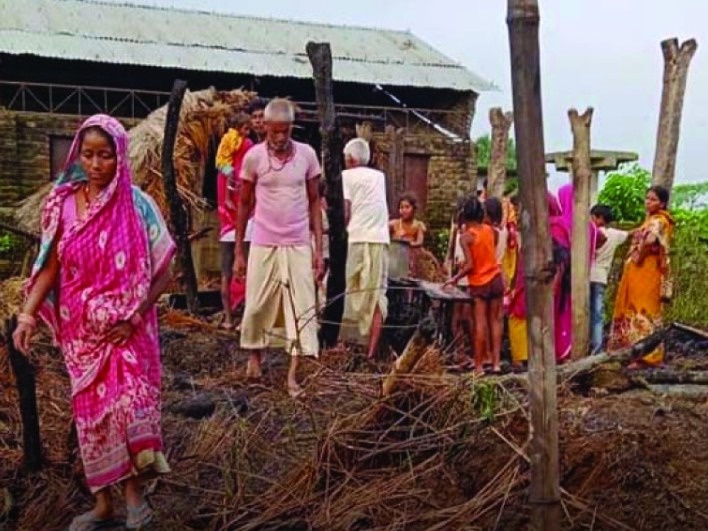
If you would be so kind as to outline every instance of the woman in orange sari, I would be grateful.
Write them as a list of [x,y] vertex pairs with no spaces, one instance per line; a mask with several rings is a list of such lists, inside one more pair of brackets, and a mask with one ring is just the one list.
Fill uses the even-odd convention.
[[[662,326],[662,304],[671,298],[672,293],[670,273],[669,248],[675,222],[667,209],[669,194],[667,190],[660,186],[651,186],[646,195],[645,205],[647,216],[641,227],[634,233],[616,299],[608,350],[612,352],[629,346],[649,336]],[[661,364],[664,358],[664,347],[662,345],[643,358],[632,363],[628,368],[639,368],[645,366],[655,366]]]

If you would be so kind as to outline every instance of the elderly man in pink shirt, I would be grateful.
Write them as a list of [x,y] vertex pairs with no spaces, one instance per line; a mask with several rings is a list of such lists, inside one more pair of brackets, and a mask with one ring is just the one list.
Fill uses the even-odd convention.
[[[299,396],[302,392],[296,377],[299,355],[317,356],[319,351],[316,316],[315,276],[319,279],[323,271],[322,246],[322,222],[318,186],[321,169],[315,152],[309,145],[291,140],[295,109],[288,100],[274,99],[267,106],[264,113],[267,140],[250,149],[244,159],[241,172],[242,181],[241,206],[238,210],[237,237],[234,268],[237,277],[242,278],[247,270],[245,311],[241,327],[241,347],[250,351],[247,374],[248,378],[259,378],[262,349],[283,345],[292,357],[286,385],[291,396]],[[247,269],[243,242],[247,221],[247,211],[255,193],[255,208],[252,237]]]

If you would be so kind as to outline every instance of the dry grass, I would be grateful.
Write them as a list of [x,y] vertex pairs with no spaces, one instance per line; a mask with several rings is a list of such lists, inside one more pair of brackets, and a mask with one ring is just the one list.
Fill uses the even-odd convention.
[[[511,379],[478,380],[445,374],[440,350],[429,347],[392,397],[380,398],[383,365],[371,366],[349,350],[333,353],[305,365],[307,398],[295,402],[283,391],[285,361],[280,355],[269,355],[266,385],[248,385],[244,378],[242,357],[234,356],[232,337],[209,330],[208,324],[170,312],[163,315],[164,377],[163,427],[172,474],[150,485],[151,497],[160,517],[159,530],[208,529],[386,529],[522,529],[529,523],[526,490],[528,483],[528,427],[526,393]],[[691,417],[691,444],[708,434],[706,428],[697,428],[708,416],[703,410],[651,427],[656,400],[612,397],[602,402],[565,393],[561,399],[563,485],[564,529],[664,529],[658,515],[670,512],[674,525],[682,518],[688,528],[700,521],[708,482],[680,470],[682,422]],[[17,530],[61,529],[91,502],[83,481],[75,440],[70,437],[68,382],[60,356],[45,343],[37,348],[38,393],[47,463],[42,473],[32,476],[21,473],[21,437],[15,391],[3,364],[0,381],[5,391],[0,399],[0,457],[7,465],[0,474],[0,492],[10,493],[15,502],[7,523]],[[194,396],[209,396],[218,405],[213,416],[194,420],[175,413],[175,405]],[[662,481],[671,485],[675,495],[657,503],[653,490]],[[692,473],[705,452],[700,451],[691,462]],[[621,422],[623,431],[612,430]]]

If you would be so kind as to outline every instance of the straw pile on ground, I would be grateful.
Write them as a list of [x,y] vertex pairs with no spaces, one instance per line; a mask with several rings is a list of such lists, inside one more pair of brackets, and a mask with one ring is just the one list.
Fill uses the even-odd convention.
[[[433,347],[422,351],[410,374],[403,376],[392,396],[381,398],[382,376],[388,365],[370,365],[357,353],[341,350],[305,364],[307,397],[295,402],[283,390],[287,359],[271,352],[267,359],[265,384],[246,384],[243,355],[237,352],[234,338],[200,321],[170,312],[163,314],[164,404],[164,441],[174,473],[150,485],[151,498],[161,520],[157,528],[171,531],[191,529],[523,529],[528,523],[528,457],[525,450],[528,436],[526,393],[515,378],[476,380],[444,373],[445,354]],[[703,402],[657,397],[642,391],[591,398],[583,395],[589,390],[567,386],[561,389],[560,412],[564,529],[704,529],[708,518],[708,446],[708,409]],[[38,369],[38,395],[46,462],[44,471],[34,476],[21,472],[21,435],[16,392],[4,363],[0,371],[0,456],[0,523],[19,530],[64,529],[73,515],[88,507],[91,499],[84,486],[75,438],[71,436],[67,377],[60,357],[43,339],[34,354]]]
[[[180,126],[176,140],[174,161],[177,179],[178,190],[184,202],[193,208],[201,208],[205,205],[202,195],[205,168],[210,156],[214,156],[219,142],[225,131],[228,116],[244,110],[256,93],[239,90],[221,91],[211,88],[194,92],[186,91],[180,115]],[[169,220],[169,208],[166,201],[161,170],[162,143],[168,106],[162,106],[129,131],[129,156],[133,173],[134,182],[155,199],[164,215]],[[14,215],[20,228],[32,232],[39,233],[40,216],[44,199],[51,189],[51,183],[44,186],[23,202]]]

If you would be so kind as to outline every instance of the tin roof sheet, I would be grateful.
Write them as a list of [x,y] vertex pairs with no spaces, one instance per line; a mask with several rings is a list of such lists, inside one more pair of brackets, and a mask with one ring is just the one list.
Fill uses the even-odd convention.
[[11,54],[30,54],[45,57],[136,65],[179,68],[204,71],[237,73],[264,76],[311,78],[312,72],[304,47],[308,41],[329,42],[332,48],[334,80],[372,84],[438,88],[478,92],[494,89],[493,85],[436,50],[410,32],[249,17],[88,0],[0,0],[0,52]]

